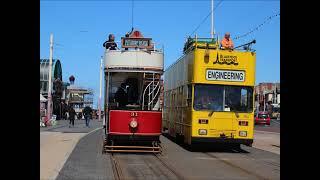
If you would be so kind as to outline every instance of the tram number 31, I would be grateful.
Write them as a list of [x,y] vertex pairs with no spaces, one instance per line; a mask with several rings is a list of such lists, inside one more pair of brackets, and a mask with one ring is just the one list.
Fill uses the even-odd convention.
[[131,112],[131,117],[137,117],[138,116],[137,112]]

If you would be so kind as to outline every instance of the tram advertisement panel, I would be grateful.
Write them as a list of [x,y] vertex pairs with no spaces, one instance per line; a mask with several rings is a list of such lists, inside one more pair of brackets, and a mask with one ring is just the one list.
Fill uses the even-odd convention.
[[193,75],[194,77],[193,82],[198,83],[219,84],[242,85],[249,86],[253,86],[255,82],[255,68],[256,58],[255,53],[249,52],[245,52],[222,50],[216,50],[196,49],[194,55],[195,60],[194,67]]
[[245,80],[245,72],[243,71],[232,71],[220,70],[208,69],[206,72],[206,79],[210,81],[227,81],[244,82]]

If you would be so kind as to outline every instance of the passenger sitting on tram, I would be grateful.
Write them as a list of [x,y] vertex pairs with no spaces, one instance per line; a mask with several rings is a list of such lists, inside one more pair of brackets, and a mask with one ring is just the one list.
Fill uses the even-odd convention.
[[108,36],[109,39],[103,43],[103,47],[104,47],[109,50],[116,50],[117,48],[117,44],[113,41],[115,40],[115,36],[113,34],[109,34],[109,38]]
[[232,41],[230,37],[230,33],[228,32],[226,32],[224,37],[221,41],[221,49],[233,49],[234,47],[233,41]]
[[205,90],[201,96],[202,97],[198,97],[196,101],[196,105],[195,109],[198,110],[206,110],[221,111],[223,110],[222,106],[222,102],[219,102],[218,99],[216,99],[208,94]]
[[115,94],[115,99],[118,104],[118,107],[122,109],[125,108],[128,103],[128,98],[125,88],[126,90],[126,84],[124,83],[122,83],[121,86],[120,86]]

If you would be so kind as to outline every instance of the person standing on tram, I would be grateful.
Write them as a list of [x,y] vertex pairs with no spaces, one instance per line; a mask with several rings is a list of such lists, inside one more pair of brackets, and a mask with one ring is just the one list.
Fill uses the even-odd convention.
[[230,37],[230,33],[228,32],[226,32],[224,37],[221,41],[222,49],[233,49],[234,47],[233,41],[232,41]]
[[109,39],[103,43],[103,47],[104,47],[109,50],[116,50],[117,48],[117,44],[113,41],[115,40],[115,36],[113,34],[109,34],[109,38],[108,36]]
[[118,89],[115,95],[115,99],[118,104],[118,107],[121,109],[125,108],[125,107],[128,103],[128,96],[126,90],[126,84],[124,83],[122,83],[120,87]]

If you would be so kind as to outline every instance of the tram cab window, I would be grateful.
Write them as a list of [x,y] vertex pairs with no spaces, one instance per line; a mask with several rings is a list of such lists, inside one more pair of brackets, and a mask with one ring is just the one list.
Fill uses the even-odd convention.
[[253,89],[249,87],[230,86],[226,86],[225,89],[225,108],[230,108],[230,111],[243,112],[249,112],[253,111]]
[[220,111],[243,112],[249,112],[253,111],[253,88],[249,87],[234,86],[212,85],[195,85],[194,92],[194,109],[198,111],[201,110]]
[[211,85],[195,85],[194,100],[194,109],[197,110],[205,110],[218,111],[222,111],[223,109],[223,86]]

